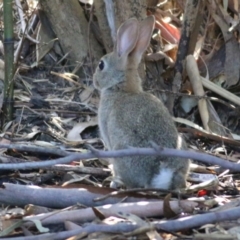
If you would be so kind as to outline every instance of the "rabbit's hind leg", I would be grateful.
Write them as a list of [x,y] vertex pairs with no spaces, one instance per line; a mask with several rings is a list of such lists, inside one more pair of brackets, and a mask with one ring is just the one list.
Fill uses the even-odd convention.
[[171,189],[175,190],[183,188],[186,188],[186,174],[183,173],[179,171],[180,172],[175,172],[174,176],[173,177],[172,182]]

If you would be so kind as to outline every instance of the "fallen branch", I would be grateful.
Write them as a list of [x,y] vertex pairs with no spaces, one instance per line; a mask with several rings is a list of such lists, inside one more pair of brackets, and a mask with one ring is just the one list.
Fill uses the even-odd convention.
[[[63,208],[71,206],[79,203],[85,206],[90,207],[94,207],[109,204],[115,204],[120,202],[124,199],[125,203],[131,202],[142,201],[149,201],[149,198],[140,194],[135,193],[131,194],[127,193],[124,193],[109,197],[108,199],[104,199],[97,201],[93,200],[97,198],[101,198],[115,190],[108,188],[102,188],[86,185],[80,185],[79,183],[75,189],[72,185],[71,188],[43,188],[36,186],[23,185],[7,183],[3,183],[4,188],[0,189],[0,202],[9,205],[16,206],[24,206],[28,204],[43,206],[51,208]],[[158,199],[151,197],[151,201],[157,201]]]
[[104,168],[90,167],[84,167],[68,165],[58,164],[48,168],[48,170],[57,171],[73,171],[79,173],[89,174],[97,176],[105,177],[105,178],[110,176],[111,173],[110,169],[106,168],[102,169]]
[[27,152],[41,153],[47,155],[64,156],[70,155],[71,153],[64,150],[62,150],[58,148],[54,148],[48,147],[49,148],[36,146],[31,145],[13,144],[0,144],[0,148],[5,148],[9,150],[15,150]]
[[[235,220],[240,218],[240,206],[232,209],[213,213],[209,213],[187,217],[175,220],[161,221],[154,222],[153,225],[157,230],[164,232],[171,232],[189,229],[207,224],[213,223],[230,220]],[[117,233],[124,233],[131,232],[137,229],[142,227],[142,225],[135,223],[123,222],[125,223],[114,224],[116,225],[96,224],[90,224],[83,228],[69,231],[59,232],[54,235],[55,239],[65,239],[75,235],[84,233],[88,234],[96,232]],[[38,239],[45,239],[52,235],[48,234],[38,235]],[[30,240],[34,240],[37,236],[31,237],[27,237],[27,236],[23,239]],[[15,240],[22,240],[22,237],[16,237]],[[7,240],[10,238],[3,238],[3,240]]]
[[[0,164],[0,170],[23,169],[44,168],[58,164],[63,164],[68,163],[79,160],[94,158],[116,158],[128,156],[155,156],[157,155],[174,157],[197,160],[208,164],[215,165],[219,165],[224,168],[229,169],[235,172],[240,172],[240,164],[229,162],[220,158],[210,155],[203,153],[192,151],[183,150],[166,148],[157,147],[151,148],[139,148],[131,147],[133,148],[110,151],[102,151],[94,149],[91,149],[91,151],[86,153],[74,153],[64,157],[53,160],[44,160],[40,162],[17,163],[17,164],[12,163],[10,164]],[[18,145],[14,146],[12,143],[10,148],[8,144],[1,144],[0,148],[15,149],[20,146]],[[177,158],[176,161],[180,161]]]

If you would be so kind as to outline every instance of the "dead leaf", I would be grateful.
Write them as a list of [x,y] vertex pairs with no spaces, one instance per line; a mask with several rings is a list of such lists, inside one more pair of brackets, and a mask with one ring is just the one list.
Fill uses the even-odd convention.
[[36,49],[37,65],[43,57],[51,50],[54,44],[54,38],[49,34],[48,33],[47,27],[46,27],[42,24],[40,24],[38,28],[37,37],[38,42],[39,40],[39,44],[36,45]]
[[159,52],[155,53],[151,53],[146,55],[145,59],[148,61],[158,61],[164,59],[166,56],[166,54],[162,52]]
[[156,10],[156,14],[155,15],[156,19],[155,28],[160,29],[161,31],[161,36],[167,41],[173,44],[178,44],[178,43],[180,39],[180,33],[179,29],[174,26],[171,24],[163,20],[160,13]]
[[[53,148],[56,146],[53,144],[45,141],[41,141],[37,140],[33,142],[35,143],[34,144],[41,147]],[[28,134],[28,136],[32,138],[39,132],[34,132],[30,134]]]
[[36,9],[37,5],[38,5],[38,1],[34,0],[27,0],[28,6],[29,8]]
[[[69,230],[82,229],[82,227],[73,222],[69,221],[65,221],[64,224],[66,230]],[[88,235],[87,234],[86,232],[84,236]],[[79,239],[81,239],[80,237]]]
[[146,233],[150,240],[163,240],[163,239],[160,235],[156,230],[152,230]]
[[191,96],[183,96],[180,101],[180,104],[182,108],[185,112],[185,113],[189,113],[192,109],[192,108],[196,107],[198,103],[197,99]]
[[167,219],[170,219],[176,217],[177,215],[172,209],[170,205],[171,193],[169,193],[164,199],[163,207],[164,215]]
[[109,217],[104,219],[103,222],[104,223],[108,225],[112,225],[123,222],[123,219],[115,216],[111,216]]
[[130,221],[139,225],[144,225],[147,223],[139,217],[135,215],[130,213],[118,212],[118,216],[128,220],[129,221]]
[[93,88],[86,88],[82,90],[79,96],[81,101],[81,103],[83,103],[87,104],[91,99],[92,94],[94,90]]
[[207,181],[212,180],[216,180],[216,175],[212,174],[195,173],[190,173],[188,176],[188,180],[192,182],[198,182],[198,183]]
[[78,0],[81,2],[85,4],[89,4],[92,5],[94,0]]
[[0,61],[0,79],[3,80],[4,80],[5,73],[5,69],[4,71],[5,68],[5,65],[3,60],[1,58]]
[[88,180],[90,176],[91,175],[85,174],[86,175],[81,174],[77,174],[71,171],[72,172],[67,172],[69,173],[65,174],[64,179],[64,184],[63,182],[62,187],[68,186],[68,185],[76,183],[81,182],[84,180]]
[[51,212],[51,209],[47,208],[48,207],[39,206],[31,204],[29,204],[25,206],[25,208],[26,214],[24,214],[28,216],[33,215],[35,215],[44,213],[48,213]]
[[72,141],[81,141],[82,139],[81,135],[80,135],[85,129],[89,127],[95,126],[99,123],[97,123],[97,119],[96,118],[92,118],[89,122],[84,122],[76,124],[72,129],[73,130],[70,130],[66,138],[67,140]]
[[[118,214],[119,216],[124,218],[129,221],[133,222],[133,223],[138,225],[141,226],[141,227],[131,232],[127,233],[125,233],[125,236],[140,235],[138,234],[146,233],[150,233],[150,237],[151,236],[153,235],[154,227],[152,224],[147,221],[142,220],[141,218],[136,215],[130,213],[118,212]],[[154,239],[152,238],[151,238],[149,239]]]
[[98,209],[94,207],[92,207],[93,213],[94,211],[95,216],[101,220],[104,220],[106,218],[104,214]]

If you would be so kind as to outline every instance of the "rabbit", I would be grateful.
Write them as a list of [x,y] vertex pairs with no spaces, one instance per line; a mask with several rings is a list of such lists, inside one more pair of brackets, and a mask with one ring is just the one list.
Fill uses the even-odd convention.
[[[129,19],[120,26],[117,33],[116,45],[114,51],[102,57],[96,70],[93,76],[93,82],[96,89],[100,90],[100,101],[98,113],[98,123],[101,136],[108,150],[112,150],[125,149],[129,147],[151,147],[151,141],[163,147],[174,148],[186,148],[185,143],[179,144],[179,138],[177,130],[170,114],[167,109],[159,99],[151,94],[143,91],[141,81],[138,72],[138,67],[143,54],[149,45],[155,21],[154,16],[150,16],[139,22],[134,18]],[[128,188],[159,188],[169,190],[174,190],[186,187],[186,179],[189,168],[189,160],[174,157],[152,156],[129,156],[131,157],[115,158],[110,160],[113,166],[113,175],[115,179],[119,180]],[[115,188],[115,184],[113,181],[110,186]]]

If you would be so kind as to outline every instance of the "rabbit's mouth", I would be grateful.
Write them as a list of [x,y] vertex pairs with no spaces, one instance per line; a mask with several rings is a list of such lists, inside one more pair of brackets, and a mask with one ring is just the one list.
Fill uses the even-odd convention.
[[98,88],[100,87],[98,82],[97,81],[93,81],[93,84],[96,89],[100,89]]
[[93,76],[93,84],[94,88],[99,89],[100,89],[100,87],[99,83],[95,77],[95,73]]

